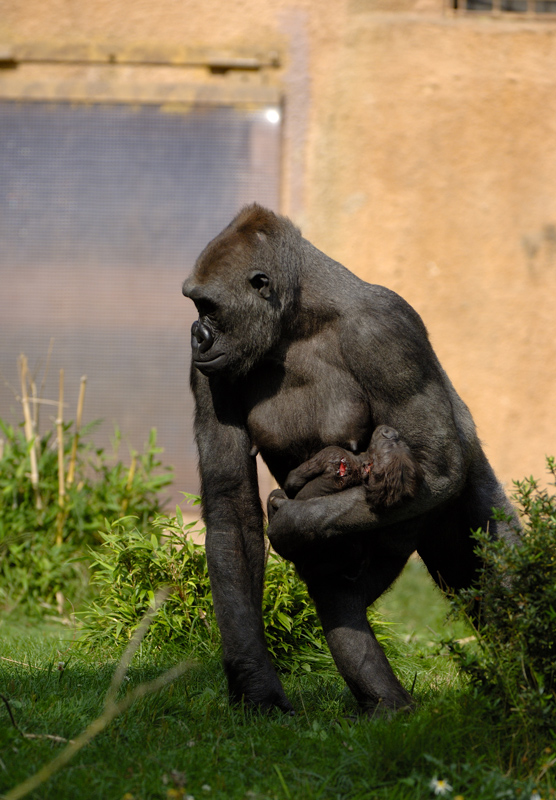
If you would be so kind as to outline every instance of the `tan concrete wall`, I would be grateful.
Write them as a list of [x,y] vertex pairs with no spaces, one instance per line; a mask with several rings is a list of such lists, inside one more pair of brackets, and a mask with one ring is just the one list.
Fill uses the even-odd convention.
[[295,2],[177,0],[92,0],[85,4],[75,0],[0,0],[0,44],[37,41],[110,45],[120,52],[143,46],[200,48],[241,52],[278,53],[281,65],[250,73],[209,74],[204,68],[28,64],[0,74],[0,87],[62,80],[65,75],[86,83],[105,79],[119,84],[201,82],[216,86],[262,85],[281,88],[285,105],[283,181],[283,211],[292,217],[314,243],[369,281],[385,284],[404,295],[422,314],[443,364],[472,411],[493,464],[505,482],[532,473],[543,478],[545,454],[556,454],[556,72],[556,21],[475,16],[455,17],[442,10],[442,0],[302,0]]

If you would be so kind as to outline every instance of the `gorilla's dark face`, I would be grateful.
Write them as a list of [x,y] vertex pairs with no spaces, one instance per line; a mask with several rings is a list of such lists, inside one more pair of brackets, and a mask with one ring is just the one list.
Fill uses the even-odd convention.
[[192,273],[183,284],[183,294],[195,303],[200,318],[192,324],[191,335],[192,357],[194,366],[205,375],[224,373],[234,376],[245,375],[263,358],[282,337],[285,298],[280,290],[280,262],[272,243],[273,223],[278,219],[268,212],[259,218],[250,213],[245,224],[245,212],[241,212],[231,224],[207,246],[197,261]]

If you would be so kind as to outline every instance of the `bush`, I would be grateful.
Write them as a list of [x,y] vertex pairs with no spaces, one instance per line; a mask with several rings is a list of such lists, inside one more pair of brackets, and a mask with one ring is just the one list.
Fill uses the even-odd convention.
[[[465,645],[453,640],[446,644],[464,672],[476,683],[503,702],[504,707],[528,720],[553,725],[556,721],[556,496],[541,488],[532,477],[516,484],[515,498],[523,514],[524,529],[520,546],[512,546],[502,541],[492,542],[482,530],[476,534],[478,549],[483,565],[477,586],[461,593],[453,600],[457,610],[464,611],[480,599],[481,619],[476,628],[476,642]],[[547,458],[548,469],[556,483],[556,463],[554,458]]]
[[[161,647],[170,641],[191,651],[214,651],[219,647],[220,637],[214,615],[204,546],[195,543],[187,536],[197,523],[184,524],[178,507],[176,518],[160,517],[153,524],[150,534],[138,529],[130,530],[126,519],[109,526],[102,535],[104,546],[92,553],[92,579],[99,591],[98,596],[81,616],[83,623],[82,645],[90,649],[110,643],[127,641],[152,603],[157,589],[168,585],[173,591],[150,625],[146,640],[154,647]],[[318,617],[303,582],[297,577],[293,566],[270,551],[268,559],[263,596],[263,614],[269,650],[277,667],[288,672],[334,669]],[[389,639],[385,626],[379,627],[378,638],[383,642]]]
[[170,587],[171,593],[150,624],[147,639],[156,646],[168,641],[178,641],[203,646],[216,641],[218,633],[213,619],[208,573],[204,548],[186,537],[197,523],[184,524],[178,507],[178,518],[172,519],[161,516],[154,520],[148,532],[133,525],[133,517],[122,518],[112,523],[106,522],[105,530],[100,532],[102,547],[89,551],[92,584],[99,590],[97,596],[80,615],[83,628],[81,642],[87,649],[120,642],[126,643],[148,609],[152,606],[157,588]]
[[[133,454],[131,467],[127,467],[115,456],[109,456],[101,449],[94,449],[82,439],[92,428],[84,429],[82,436],[74,437],[72,423],[64,424],[63,468],[65,473],[75,443],[75,473],[73,481],[65,486],[65,495],[61,504],[59,494],[59,455],[55,428],[28,443],[22,425],[15,428],[0,420],[3,447],[0,456],[0,606],[9,612],[17,607],[29,614],[62,612],[65,598],[75,605],[88,592],[88,572],[85,562],[76,560],[86,548],[100,544],[99,531],[106,517],[113,518],[128,514],[135,514],[134,524],[144,529],[161,509],[160,490],[172,481],[168,469],[161,471],[155,431],[151,431],[149,440],[142,455]],[[30,478],[32,447],[36,456],[38,482],[34,486]],[[120,437],[116,430],[116,446]]]

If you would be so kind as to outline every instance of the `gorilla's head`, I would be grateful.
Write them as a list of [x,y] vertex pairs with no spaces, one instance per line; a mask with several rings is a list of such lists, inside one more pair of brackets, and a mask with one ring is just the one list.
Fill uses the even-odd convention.
[[183,294],[195,303],[200,318],[193,323],[191,331],[192,356],[195,367],[206,375],[224,373],[234,376],[246,375],[283,338],[288,318],[291,318],[297,295],[298,271],[296,263],[299,246],[300,233],[289,221],[257,205],[253,205],[243,209],[223,232],[210,242],[198,258],[192,273],[183,284]]

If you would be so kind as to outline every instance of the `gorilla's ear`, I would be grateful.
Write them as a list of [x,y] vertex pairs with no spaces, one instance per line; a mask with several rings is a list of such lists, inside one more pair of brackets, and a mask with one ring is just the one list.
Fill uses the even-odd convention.
[[272,290],[270,279],[266,274],[260,271],[256,271],[250,274],[249,280],[254,289],[264,298],[268,300],[271,294]]

